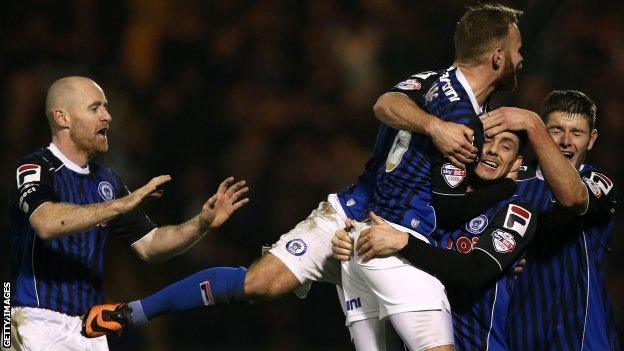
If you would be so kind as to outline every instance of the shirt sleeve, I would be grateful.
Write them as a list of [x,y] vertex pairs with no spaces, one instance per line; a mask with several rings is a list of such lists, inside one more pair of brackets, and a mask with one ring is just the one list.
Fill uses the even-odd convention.
[[[149,218],[141,208],[138,207],[127,213],[121,215],[115,218],[111,222],[112,228],[111,230],[112,234],[118,237],[126,243],[126,244],[131,245],[157,227]],[[120,191],[116,192],[122,197],[131,193],[119,178]]]
[[512,264],[533,237],[536,226],[536,216],[528,207],[515,204],[510,204],[499,213],[479,238],[478,244],[467,255],[456,251],[438,248],[429,245],[410,235],[408,243],[399,253],[406,259],[419,268],[437,277],[444,285],[467,289],[474,292],[482,289],[505,269]]
[[583,219],[600,224],[605,224],[613,218],[617,203],[617,188],[609,176],[599,172],[593,171],[580,176],[588,191],[588,206],[584,214],[582,215]]
[[18,163],[15,173],[16,175],[16,189],[14,201],[18,204],[20,210],[28,219],[33,214],[40,205],[46,202],[60,202],[55,190],[54,185],[54,168],[42,158],[33,158]]
[[399,93],[407,96],[422,108],[424,108],[426,101],[426,97],[431,89],[435,89],[434,85],[436,84],[438,77],[438,73],[429,71],[419,73],[415,74],[395,85],[389,92]]

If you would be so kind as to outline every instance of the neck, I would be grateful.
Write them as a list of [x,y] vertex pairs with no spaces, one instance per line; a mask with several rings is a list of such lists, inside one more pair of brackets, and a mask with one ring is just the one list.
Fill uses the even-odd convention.
[[90,159],[93,157],[86,152],[81,150],[71,139],[67,138],[61,138],[56,135],[52,139],[52,143],[59,149],[64,156],[77,165],[81,167],[85,167]]
[[456,62],[455,64],[466,78],[479,105],[482,106],[495,89],[495,84],[496,78],[491,71],[486,65],[471,66]]

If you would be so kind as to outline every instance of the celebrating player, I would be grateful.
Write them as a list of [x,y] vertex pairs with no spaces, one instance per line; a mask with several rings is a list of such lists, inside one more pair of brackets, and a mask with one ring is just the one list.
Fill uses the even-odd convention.
[[233,184],[233,178],[227,178],[195,217],[179,225],[156,227],[140,209],[140,205],[150,198],[159,198],[163,192],[160,187],[172,179],[168,174],[154,178],[144,186],[130,193],[115,172],[91,160],[95,156],[108,150],[107,134],[112,118],[108,111],[108,103],[103,91],[94,81],[81,77],[67,77],[56,81],[49,88],[46,101],[46,113],[52,134],[52,143],[46,148],[39,149],[18,162],[16,180],[9,204],[12,278],[16,287],[16,294],[12,296],[12,329],[15,334],[13,339],[17,348],[31,350],[107,350],[106,338],[88,339],[80,335],[81,317],[89,306],[103,302],[102,277],[104,245],[109,234],[115,235],[127,243],[137,255],[146,261],[160,261],[181,253],[198,241],[208,230],[219,226],[228,219],[233,212],[248,202],[248,198],[240,199],[248,190],[244,181]]
[[541,115],[544,122],[528,111],[508,108],[493,112],[489,118],[484,119],[484,126],[491,135],[503,129],[528,130],[530,139],[535,130],[547,130],[554,143],[546,144],[552,153],[545,155],[543,147],[536,152],[538,162],[528,166],[519,176],[519,194],[529,194],[536,209],[547,214],[538,226],[538,234],[528,250],[525,272],[521,275],[513,295],[508,323],[510,343],[513,350],[536,349],[578,349],[615,350],[619,349],[610,300],[604,288],[605,275],[603,263],[611,240],[616,200],[616,188],[610,177],[594,167],[583,163],[588,151],[592,149],[597,138],[596,121],[596,104],[582,92],[568,90],[551,92],[542,103]]

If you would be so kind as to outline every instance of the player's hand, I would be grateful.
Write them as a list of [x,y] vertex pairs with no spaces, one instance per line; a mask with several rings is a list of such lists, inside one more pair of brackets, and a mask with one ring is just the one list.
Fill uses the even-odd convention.
[[199,215],[200,225],[202,229],[214,228],[218,227],[224,223],[231,215],[235,211],[249,202],[249,198],[238,199],[248,192],[249,188],[245,186],[246,182],[243,180],[233,184],[235,177],[229,177],[222,182],[219,187],[216,194],[209,198],[207,202],[203,206]]
[[526,259],[524,258],[522,258],[516,265],[514,268],[514,279],[516,279],[517,280],[520,274],[523,270],[526,265]]
[[542,125],[543,124],[539,116],[534,112],[523,109],[511,107],[501,107],[481,116],[481,118],[486,136],[492,137],[504,131],[518,131],[527,130],[527,128],[538,123]]
[[353,251],[353,241],[349,233],[352,229],[352,223],[350,219],[346,219],[345,226],[343,229],[336,231],[334,236],[332,239],[332,256],[336,259],[340,261],[347,261],[351,258]]
[[409,237],[408,233],[402,232],[392,227],[386,222],[375,214],[374,212],[370,212],[370,216],[375,224],[361,232],[358,239],[356,247],[359,256],[365,261],[367,261],[377,256],[385,256],[397,252],[407,245]]
[[150,180],[147,184],[128,195],[118,200],[121,202],[121,213],[126,213],[134,209],[140,205],[152,199],[156,199],[162,197],[163,191],[160,187],[171,180],[171,175],[161,175]]
[[465,169],[465,165],[474,162],[478,154],[478,149],[472,144],[474,137],[474,133],[472,129],[464,125],[451,122],[445,122],[435,117],[429,127],[428,133],[434,145],[454,166]]

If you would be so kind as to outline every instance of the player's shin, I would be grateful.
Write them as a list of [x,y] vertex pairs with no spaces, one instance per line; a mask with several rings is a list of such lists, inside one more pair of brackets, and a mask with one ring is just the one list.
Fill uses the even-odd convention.
[[163,289],[148,297],[141,300],[134,301],[128,304],[132,311],[132,326],[139,326],[160,315],[172,312],[186,311],[219,304],[235,304],[248,302],[244,295],[244,282],[247,270],[242,267],[237,268],[227,267],[217,267],[201,271]]

